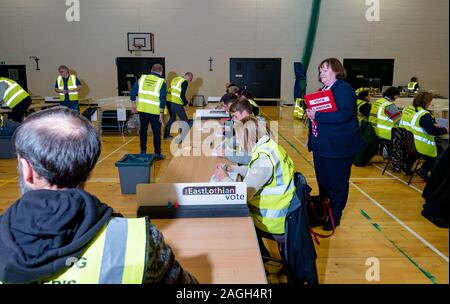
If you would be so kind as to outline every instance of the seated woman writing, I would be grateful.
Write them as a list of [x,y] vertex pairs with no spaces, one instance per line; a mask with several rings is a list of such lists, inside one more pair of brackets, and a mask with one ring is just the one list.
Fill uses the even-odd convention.
[[[426,181],[428,180],[428,176],[432,169],[437,156],[442,152],[442,148],[436,144],[435,137],[449,133],[448,132],[448,126],[444,127],[438,126],[434,117],[429,110],[433,98],[431,94],[427,92],[419,92],[414,99],[412,105],[408,106],[403,109],[400,123],[400,127],[412,132],[414,136],[414,143],[417,151],[425,157],[425,161],[417,173],[420,176]],[[414,156],[409,155],[405,160],[404,169],[406,173],[411,174],[411,167],[415,161]]]
[[285,218],[291,201],[295,192],[294,177],[294,163],[287,153],[283,148],[270,138],[270,132],[265,123],[258,123],[257,119],[250,115],[235,123],[236,137],[238,142],[251,156],[250,163],[246,166],[229,166],[225,167],[224,164],[218,164],[214,174],[218,181],[232,181],[227,174],[231,171],[237,172],[244,177],[243,181],[247,183],[247,198],[249,209],[255,225],[262,254],[266,255],[267,251],[262,242],[261,237],[264,233],[274,235],[283,235],[285,231]]

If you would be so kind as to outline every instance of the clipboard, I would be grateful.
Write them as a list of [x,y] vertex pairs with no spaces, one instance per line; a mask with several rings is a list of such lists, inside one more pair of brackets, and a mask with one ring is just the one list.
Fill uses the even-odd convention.
[[313,92],[315,93],[308,94],[304,96],[305,102],[308,108],[309,109],[314,110],[318,112],[332,112],[337,111],[337,109],[333,94],[331,90],[324,90],[326,91]]

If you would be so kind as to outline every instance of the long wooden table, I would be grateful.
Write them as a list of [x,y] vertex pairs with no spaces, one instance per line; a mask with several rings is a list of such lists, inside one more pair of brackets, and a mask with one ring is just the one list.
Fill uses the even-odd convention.
[[[265,272],[257,240],[253,222],[250,217],[230,217],[226,218],[201,218],[152,220],[164,235],[166,241],[174,250],[176,257],[185,268],[197,277],[201,283],[234,283],[238,284],[253,283],[267,283]],[[217,162],[226,162],[223,158],[202,156],[181,156],[172,158],[165,172],[161,177],[160,183],[203,182],[209,182]]]

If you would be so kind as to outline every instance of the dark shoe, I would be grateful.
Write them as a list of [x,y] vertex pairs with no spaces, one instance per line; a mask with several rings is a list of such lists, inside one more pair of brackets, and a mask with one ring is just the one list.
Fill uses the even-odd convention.
[[[329,217],[328,218],[322,228],[325,231],[332,231],[333,229],[332,221],[331,221]],[[336,228],[340,223],[340,220],[338,220],[334,222]]]
[[428,171],[422,168],[420,168],[420,169],[416,171],[417,176],[418,174],[426,183],[428,180]]
[[165,158],[165,156],[161,154],[155,154],[155,160],[157,161],[166,159]]

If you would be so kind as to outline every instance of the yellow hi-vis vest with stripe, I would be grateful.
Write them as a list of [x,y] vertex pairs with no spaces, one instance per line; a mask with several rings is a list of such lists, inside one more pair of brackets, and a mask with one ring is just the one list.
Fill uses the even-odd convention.
[[355,90],[355,93],[357,96],[360,92],[365,91],[370,91],[370,88],[368,87],[361,87]]
[[303,118],[305,113],[304,108],[304,103],[305,105],[304,99],[300,98],[296,98],[295,102],[294,111],[294,118],[302,119]]
[[181,97],[182,84],[187,80],[183,78],[185,77],[177,76],[179,77],[175,77],[171,82],[171,102],[176,104],[183,105],[183,101]]
[[273,234],[283,234],[285,231],[285,219],[292,199],[295,191],[294,178],[294,164],[292,160],[283,148],[271,139],[269,141],[256,147],[248,167],[251,168],[254,163],[260,156],[260,154],[266,154],[269,158],[273,166],[273,175],[271,181],[266,185],[248,202],[250,213],[253,219],[255,226],[261,230]]
[[379,137],[389,140],[391,140],[391,133],[392,129],[395,125],[394,121],[389,118],[385,113],[385,108],[393,103],[384,98],[381,98],[374,102],[372,106],[369,118],[369,122],[373,125],[375,133]]
[[3,99],[6,105],[11,109],[12,109],[17,105],[29,95],[18,83],[13,80],[7,78],[1,77],[0,78],[0,82],[7,83],[8,87],[5,92]]
[[132,218],[128,219],[124,218],[113,217],[95,238],[91,241],[86,250],[79,259],[75,257],[66,261],[67,266],[72,265],[67,270],[50,278],[40,282],[46,284],[142,284],[145,278],[148,249],[147,250],[148,234],[147,218]]
[[435,136],[428,134],[420,125],[420,120],[422,116],[431,113],[421,107],[417,107],[417,112],[414,106],[411,105],[403,109],[400,123],[400,127],[404,128],[409,131],[413,133],[414,139],[414,143],[417,151],[422,154],[432,157],[437,157],[437,149],[435,141]]
[[415,85],[418,83],[416,82],[409,82],[407,88],[409,91],[414,91]]
[[357,99],[357,117],[360,124],[362,120],[366,118],[360,111],[360,107],[368,102],[364,101],[366,100]]
[[254,107],[259,108],[259,105],[252,99],[247,99],[250,104]]
[[[69,75],[67,83],[67,88],[68,90],[75,89],[77,88],[76,81],[76,76],[74,75]],[[60,74],[57,78],[58,89],[62,90],[66,89],[64,87],[64,83],[63,78]],[[78,99],[78,92],[74,91],[75,92],[69,92],[69,100],[72,101],[77,101]],[[60,101],[64,101],[65,99],[65,94],[63,93],[59,93]]]
[[160,92],[162,87],[165,82],[163,78],[153,75],[142,75],[139,80],[138,102],[137,107],[138,112],[141,112],[160,115]]

